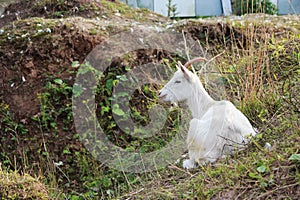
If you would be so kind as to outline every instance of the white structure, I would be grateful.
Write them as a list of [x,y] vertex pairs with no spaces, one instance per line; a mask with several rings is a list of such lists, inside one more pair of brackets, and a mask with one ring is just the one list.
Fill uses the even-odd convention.
[[173,77],[162,89],[159,93],[159,98],[165,101],[177,102],[180,101],[186,101],[192,113],[193,119],[191,120],[187,138],[187,143],[189,154],[189,159],[183,162],[183,167],[189,169],[206,162],[213,162],[221,156],[232,153],[234,150],[238,150],[244,147],[249,142],[249,138],[253,137],[256,134],[249,121],[231,102],[223,100],[224,101],[216,101],[211,98],[204,88],[198,76],[187,69],[187,68],[191,63],[205,59],[201,58],[197,58],[192,60],[183,66],[181,65],[180,67]]
[[[176,5],[176,17],[186,17],[207,16],[219,16],[223,15],[226,16],[232,14],[232,2],[240,0],[172,0],[170,5]],[[147,8],[148,9],[166,16],[168,15],[168,0],[120,0],[123,2],[133,7]],[[300,14],[300,0],[269,0],[278,7],[278,14],[282,15],[285,14]]]
[[[195,0],[183,0],[185,1],[179,0],[172,0],[172,2],[171,7],[173,4],[176,8],[176,16],[185,17],[197,16],[196,15],[195,4]],[[168,0],[154,0],[154,12],[156,12],[165,16],[168,16]]]
[[[184,17],[207,16],[213,16],[228,15],[232,13],[230,0],[208,0],[210,1],[204,0],[172,0],[171,5],[176,5],[176,17]],[[120,0],[123,2],[133,7],[147,8],[148,9],[166,16],[168,16],[168,8],[169,0]]]
[[275,4],[276,6],[277,4],[278,10],[278,14],[282,15],[285,14],[300,14],[300,0],[274,0],[272,1],[276,1]]

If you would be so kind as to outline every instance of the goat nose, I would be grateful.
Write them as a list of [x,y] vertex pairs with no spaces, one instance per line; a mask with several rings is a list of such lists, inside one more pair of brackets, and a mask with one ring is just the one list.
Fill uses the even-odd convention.
[[158,93],[159,97],[161,95],[161,91],[159,91]]

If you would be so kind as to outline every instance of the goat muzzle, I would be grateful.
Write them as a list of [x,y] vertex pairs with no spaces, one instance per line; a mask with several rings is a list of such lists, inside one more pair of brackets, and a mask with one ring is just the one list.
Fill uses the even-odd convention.
[[162,95],[162,93],[160,91],[158,94],[159,99],[162,99],[168,95],[166,94]]

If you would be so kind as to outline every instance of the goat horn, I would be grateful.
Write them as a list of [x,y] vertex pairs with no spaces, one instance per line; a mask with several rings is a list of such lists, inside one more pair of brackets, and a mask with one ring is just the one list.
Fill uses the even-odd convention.
[[178,62],[179,66],[182,66],[183,68],[183,64],[179,61]]
[[202,61],[206,61],[208,60],[202,57],[197,57],[191,60],[184,64],[186,65],[183,65],[187,68],[189,68],[192,63]]

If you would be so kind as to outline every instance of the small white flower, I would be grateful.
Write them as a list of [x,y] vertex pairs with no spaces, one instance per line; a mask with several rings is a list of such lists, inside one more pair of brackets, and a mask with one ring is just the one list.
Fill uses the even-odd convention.
[[270,150],[271,146],[271,144],[267,142],[264,147],[266,151],[267,150]]
[[56,162],[53,161],[54,165],[58,167],[63,165],[63,162],[62,161]]
[[179,164],[181,160],[180,158],[176,160],[174,164]]
[[45,31],[45,32],[50,33],[51,33],[51,29],[50,28],[46,28]]
[[22,38],[24,38],[28,36],[30,34],[28,33],[21,35]]

